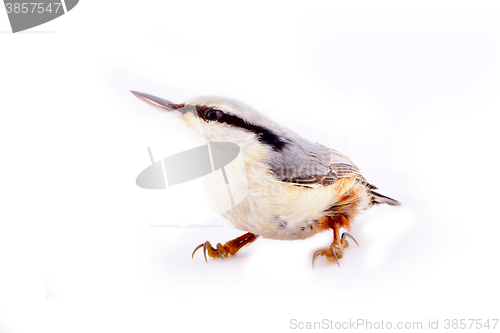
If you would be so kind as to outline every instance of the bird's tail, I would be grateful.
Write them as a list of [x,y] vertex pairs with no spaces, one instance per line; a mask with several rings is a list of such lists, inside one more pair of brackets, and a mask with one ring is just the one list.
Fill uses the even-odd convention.
[[372,196],[372,204],[387,204],[393,206],[398,206],[402,204],[398,201],[378,193],[373,191],[374,190],[370,190],[370,192]]

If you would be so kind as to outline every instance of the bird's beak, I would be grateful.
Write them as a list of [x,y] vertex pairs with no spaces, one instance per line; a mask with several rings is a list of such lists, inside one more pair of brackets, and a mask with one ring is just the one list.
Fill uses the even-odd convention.
[[179,108],[183,105],[175,104],[165,99],[160,98],[152,95],[140,92],[130,90],[130,92],[140,99],[150,103],[161,108],[165,109],[169,111],[174,111]]

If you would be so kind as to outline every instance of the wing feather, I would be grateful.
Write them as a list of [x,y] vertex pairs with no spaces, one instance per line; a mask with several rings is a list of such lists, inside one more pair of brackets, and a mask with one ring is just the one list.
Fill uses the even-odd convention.
[[376,187],[366,182],[365,178],[361,174],[359,170],[353,162],[341,153],[317,143],[307,142],[307,145],[293,145],[288,147],[287,150],[269,160],[270,168],[274,175],[279,181],[291,183],[300,186],[314,187],[330,185],[334,183],[340,178],[356,176],[360,182],[365,183],[367,187],[376,189]]

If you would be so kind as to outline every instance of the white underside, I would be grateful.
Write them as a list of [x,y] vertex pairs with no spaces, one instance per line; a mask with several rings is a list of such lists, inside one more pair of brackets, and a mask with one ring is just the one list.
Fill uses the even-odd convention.
[[[288,240],[305,239],[316,233],[309,226],[322,217],[329,213],[324,212],[339,200],[337,189],[334,185],[312,188],[302,187],[289,183],[277,181],[270,172],[266,164],[259,161],[261,156],[249,156],[245,154],[243,159],[231,163],[224,168],[229,182],[232,199],[228,196],[228,190],[226,184],[214,184],[210,187],[213,205],[218,206],[217,211],[233,224],[235,228],[261,236],[265,238],[281,240]],[[370,201],[368,195],[364,195],[357,206],[356,210],[362,210],[368,207]],[[229,209],[221,209],[222,206]]]

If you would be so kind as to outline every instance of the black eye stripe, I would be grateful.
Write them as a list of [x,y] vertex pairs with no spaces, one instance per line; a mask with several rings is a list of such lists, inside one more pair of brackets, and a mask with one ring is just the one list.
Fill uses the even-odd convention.
[[196,106],[197,112],[199,117],[203,119],[203,120],[207,120],[207,118],[206,117],[208,112],[212,110],[218,110],[216,109],[203,106]]
[[[286,146],[287,142],[282,140],[278,135],[266,128],[246,122],[242,119],[236,116],[227,114],[220,110],[203,106],[196,106],[197,110],[199,116],[206,121],[216,121],[221,123],[225,123],[232,126],[244,129],[253,133],[256,135],[259,141],[272,147],[276,151],[280,151]],[[219,118],[211,120],[206,118],[207,113],[212,110],[216,110],[221,112],[221,116]]]

